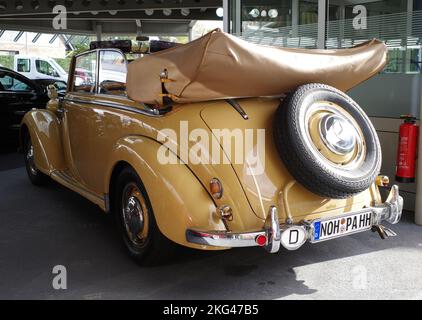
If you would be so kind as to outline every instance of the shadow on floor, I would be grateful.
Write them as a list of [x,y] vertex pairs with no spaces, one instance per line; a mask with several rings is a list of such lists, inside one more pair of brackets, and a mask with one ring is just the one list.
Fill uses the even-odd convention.
[[17,152],[17,147],[11,146],[2,146],[4,147],[0,147],[0,171],[10,170],[24,166],[23,154]]
[[[306,297],[327,289],[327,295],[332,298],[330,278],[338,276],[339,266],[329,261],[341,261],[388,249],[405,247],[417,248],[421,230],[411,223],[411,215],[404,216],[406,221],[393,228],[400,234],[398,238],[382,241],[374,234],[368,232],[315,245],[304,245],[300,250],[291,252],[284,250],[273,256],[258,247],[214,252],[180,249],[176,258],[167,265],[155,267],[139,267],[129,259],[110,219],[98,208],[78,195],[54,183],[42,188],[32,186],[27,180],[24,167],[0,172],[0,187],[2,198],[0,207],[0,299],[26,298],[57,299],[249,299],[273,299],[293,296]],[[68,276],[68,290],[57,291],[52,288],[52,268],[56,265],[66,265]],[[316,267],[315,278],[321,277],[321,285],[310,286],[298,276],[297,269],[304,266]],[[383,261],[373,261],[377,264]]]

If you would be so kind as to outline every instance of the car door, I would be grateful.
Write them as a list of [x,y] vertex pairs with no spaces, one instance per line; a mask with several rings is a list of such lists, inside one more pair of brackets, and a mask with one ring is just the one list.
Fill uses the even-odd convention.
[[107,123],[120,122],[120,116],[113,112],[107,97],[125,95],[125,84],[127,68],[125,56],[120,52],[112,50],[102,51],[89,52],[76,57],[74,63],[74,70],[79,70],[74,75],[70,89],[63,102],[64,114],[62,123],[63,127],[63,145],[65,146],[66,158],[69,167],[76,179],[92,192],[97,193],[102,189],[104,173],[104,150],[112,147],[108,138],[110,133]]
[[10,134],[18,134],[20,126],[24,114],[33,108],[45,107],[47,100],[47,94],[43,95],[40,88],[39,88],[29,80],[22,76],[16,73],[7,71],[0,71],[0,81],[1,121],[2,131],[6,131]]
[[70,174],[75,181],[90,189],[86,179],[87,173],[93,169],[88,167],[89,159],[95,156],[94,150],[95,144],[94,137],[91,133],[93,126],[95,126],[95,114],[92,102],[96,91],[97,85],[96,77],[97,71],[97,51],[92,51],[76,57],[73,64],[77,68],[84,69],[89,76],[82,78],[74,74],[73,81],[69,87],[69,91],[66,95],[61,105],[61,109],[62,119],[61,123],[62,129],[62,139],[64,150],[64,155],[67,167]]

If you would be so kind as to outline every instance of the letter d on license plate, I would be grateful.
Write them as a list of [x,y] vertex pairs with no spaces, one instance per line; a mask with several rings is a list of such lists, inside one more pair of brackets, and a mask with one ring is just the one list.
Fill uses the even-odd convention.
[[312,242],[317,242],[327,240],[352,234],[368,230],[372,227],[373,221],[373,213],[370,211],[361,211],[361,212],[333,218],[321,220],[317,220],[312,223],[313,229],[313,233]]

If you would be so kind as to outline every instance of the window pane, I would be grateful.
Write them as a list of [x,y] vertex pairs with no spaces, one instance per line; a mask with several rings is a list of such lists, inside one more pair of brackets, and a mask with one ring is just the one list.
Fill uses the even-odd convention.
[[26,91],[30,91],[32,90],[31,86],[24,82],[12,77],[9,75],[0,75],[0,84],[2,85],[2,89],[5,91],[21,91],[19,92]]
[[318,2],[316,1],[308,1],[304,0],[306,1],[300,1],[299,4],[299,24],[302,25],[310,24],[314,24],[318,23]]
[[126,79],[127,69],[126,62],[124,57],[121,53],[114,51],[102,51],[100,55],[100,60],[99,83],[100,93],[106,94],[125,95],[126,93]]
[[242,29],[244,32],[260,30],[273,30],[276,28],[286,27],[291,26],[292,22],[291,15],[292,0],[242,0]]
[[96,56],[96,52],[91,53],[80,56],[76,59],[76,63],[75,67],[74,76],[73,91],[78,92],[83,92],[94,93],[96,84],[96,63],[97,65]]
[[18,59],[17,66],[18,72],[30,72],[30,60],[28,59]]
[[57,72],[51,65],[49,62],[42,60],[36,60],[36,68],[39,73],[54,77],[58,77],[59,76]]

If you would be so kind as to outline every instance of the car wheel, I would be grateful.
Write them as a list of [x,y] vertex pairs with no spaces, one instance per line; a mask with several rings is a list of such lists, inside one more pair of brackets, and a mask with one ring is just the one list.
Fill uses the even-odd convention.
[[39,170],[36,166],[35,162],[34,149],[33,145],[29,136],[28,135],[25,141],[24,156],[26,170],[29,178],[32,184],[35,185],[39,186],[44,185],[48,183],[48,177],[40,171]]
[[115,194],[115,200],[114,214],[117,224],[125,245],[131,257],[138,263],[142,265],[152,265],[159,264],[170,258],[174,251],[176,245],[165,237],[160,231],[155,220],[152,207],[145,189],[139,177],[133,169],[128,167],[121,172],[117,179]]
[[279,154],[285,165],[293,177],[301,184],[314,193],[324,197],[341,199],[350,197],[369,188],[379,173],[381,165],[381,150],[378,136],[371,122],[360,106],[344,93],[332,87],[322,84],[308,84],[300,87],[284,100],[276,112],[274,126],[274,141]]

